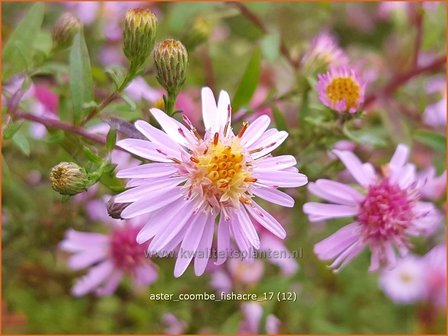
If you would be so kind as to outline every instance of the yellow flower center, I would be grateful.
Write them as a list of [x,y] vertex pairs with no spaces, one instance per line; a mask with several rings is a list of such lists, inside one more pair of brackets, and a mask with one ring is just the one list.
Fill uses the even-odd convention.
[[407,273],[401,273],[400,276],[401,281],[404,283],[408,283],[412,281],[413,279],[412,275],[411,275]]
[[205,175],[219,191],[224,192],[232,190],[236,191],[245,181],[245,179],[249,177],[241,147],[238,142],[234,140],[231,145],[225,146],[219,141],[212,144],[204,155],[198,157],[197,165],[201,170],[205,172]]
[[342,77],[333,79],[326,89],[326,93],[327,97],[331,100],[333,104],[345,100],[347,109],[350,109],[356,106],[360,98],[360,93],[361,89],[359,85],[356,81],[349,77]]

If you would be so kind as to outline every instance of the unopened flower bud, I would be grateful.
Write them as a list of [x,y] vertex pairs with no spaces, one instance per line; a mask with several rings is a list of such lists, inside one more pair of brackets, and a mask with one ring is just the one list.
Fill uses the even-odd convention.
[[157,79],[162,86],[170,93],[177,93],[179,89],[185,81],[188,62],[188,54],[186,49],[180,41],[172,39],[166,39],[157,45],[154,51],[154,59],[156,67]]
[[157,26],[157,18],[150,10],[138,8],[128,10],[125,18],[124,29],[124,53],[131,65],[136,70],[144,64],[154,46]]
[[53,44],[55,48],[62,49],[66,48],[70,46],[74,37],[76,33],[80,31],[82,27],[82,24],[78,18],[72,14],[68,12],[66,12],[57,20],[53,29],[52,34]]
[[132,203],[115,203],[115,197],[111,197],[107,203],[107,211],[110,217],[111,217],[115,219],[122,219],[121,214],[124,209]]
[[74,195],[84,191],[87,189],[89,182],[88,176],[84,168],[81,167],[75,163],[71,162],[62,162],[52,168],[50,174],[50,179],[52,187],[54,190],[63,195]]
[[212,31],[212,27],[209,21],[202,17],[198,17],[193,21],[192,29],[187,32],[182,40],[186,46],[187,50],[191,51],[201,44],[207,41]]

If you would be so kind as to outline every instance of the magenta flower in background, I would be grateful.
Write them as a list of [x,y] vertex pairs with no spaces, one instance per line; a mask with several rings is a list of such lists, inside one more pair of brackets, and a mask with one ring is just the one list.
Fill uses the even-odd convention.
[[337,40],[335,36],[329,32],[323,31],[316,36],[312,39],[311,44],[308,48],[306,53],[303,56],[301,62],[304,66],[311,66],[317,64],[323,64],[327,66],[340,66],[348,64],[348,57],[344,51],[340,48]]
[[354,69],[346,67],[332,67],[327,73],[318,75],[318,82],[316,85],[320,101],[326,106],[338,112],[346,112],[353,113],[357,112],[364,100],[365,88],[366,85],[357,74]]
[[250,302],[241,304],[241,310],[243,314],[244,318],[240,325],[239,334],[258,334],[265,331],[268,334],[277,334],[279,331],[280,325],[280,321],[274,314],[269,314],[266,318],[266,322],[263,328],[261,324],[262,320],[263,310],[262,306],[258,303],[254,302]]
[[322,179],[309,184],[308,188],[311,193],[333,203],[329,204],[310,202],[305,204],[303,210],[309,217],[310,221],[314,222],[334,218],[355,217],[354,222],[342,228],[334,234],[315,245],[314,251],[321,260],[334,260],[330,267],[335,270],[339,270],[352,260],[365,248],[369,248],[372,253],[369,271],[375,271],[382,267],[393,267],[396,262],[396,249],[402,257],[408,253],[410,246],[409,237],[425,234],[427,227],[440,223],[440,218],[433,204],[419,201],[421,185],[417,182],[415,166],[406,162],[410,151],[407,146],[399,145],[389,164],[382,169],[382,174],[376,174],[372,165],[368,163],[363,164],[351,151],[334,151],[360,186],[361,190],[334,181]]
[[420,257],[408,255],[408,256],[398,261],[396,267],[390,270],[383,271],[380,278],[380,286],[387,296],[393,300],[394,302],[404,304],[413,303],[421,299],[425,289],[425,285],[423,277],[424,265]]
[[203,88],[202,93],[202,112],[206,132],[203,138],[185,117],[188,128],[158,109],[151,109],[152,114],[161,126],[164,132],[143,121],[137,121],[134,126],[149,140],[127,139],[118,142],[119,146],[136,155],[155,162],[119,171],[117,177],[130,179],[127,185],[130,189],[117,196],[116,203],[131,203],[122,213],[122,218],[132,218],[151,213],[151,218],[136,238],[140,244],[152,239],[148,249],[148,253],[164,255],[180,247],[174,271],[176,277],[182,275],[194,257],[195,275],[202,275],[208,262],[216,220],[218,220],[218,263],[225,262],[231,236],[235,240],[239,249],[249,256],[252,250],[260,248],[260,240],[251,219],[255,220],[278,237],[284,238],[286,233],[281,224],[253,200],[254,195],[282,206],[292,207],[295,201],[288,195],[278,190],[279,187],[298,187],[307,183],[307,177],[297,172],[295,157],[287,155],[273,157],[269,154],[284,142],[288,133],[268,128],[271,119],[263,114],[250,125],[244,122],[242,129],[235,135],[231,127],[231,116],[230,97],[222,90],[217,105],[210,88]]
[[157,278],[157,268],[145,255],[147,244],[141,245],[136,242],[137,233],[142,227],[138,221],[122,221],[109,218],[108,223],[111,229],[108,234],[104,234],[88,232],[81,232],[71,229],[67,231],[65,239],[60,244],[60,249],[73,255],[68,258],[68,266],[74,270],[89,269],[88,273],[76,282],[72,289],[72,295],[77,296],[82,296],[92,292],[99,296],[112,295],[125,274],[130,276],[137,287],[144,287],[154,282]]

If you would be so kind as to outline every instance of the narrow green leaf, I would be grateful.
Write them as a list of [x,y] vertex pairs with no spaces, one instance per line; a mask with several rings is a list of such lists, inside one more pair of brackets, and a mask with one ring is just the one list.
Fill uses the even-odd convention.
[[28,12],[12,33],[5,45],[2,54],[3,67],[2,72],[3,80],[8,80],[11,76],[29,69],[33,59],[35,48],[35,43],[36,38],[40,33],[44,15],[44,3],[35,3]]
[[445,154],[446,152],[446,137],[442,134],[426,130],[417,130],[414,135],[414,139],[430,147],[436,151]]
[[114,149],[116,141],[116,130],[112,128],[110,128],[106,138],[106,149],[109,153],[110,152]]
[[73,110],[73,119],[75,124],[79,124],[85,112],[88,112],[87,109],[83,109],[84,104],[93,101],[93,84],[90,59],[82,30],[75,35],[70,52],[70,63],[69,68],[70,84],[70,88]]
[[23,122],[16,122],[18,121],[10,123],[4,128],[3,133],[3,139],[8,140],[12,138],[20,128],[22,126]]
[[261,51],[257,48],[254,52],[249,62],[243,75],[238,88],[234,96],[232,104],[233,109],[236,111],[241,107],[249,103],[255,91],[259,81],[260,76],[261,60]]
[[277,129],[282,130],[287,130],[287,124],[285,119],[283,115],[277,107],[273,107],[273,115],[275,123],[277,127]]
[[17,133],[12,137],[13,144],[14,143],[17,147],[24,155],[29,156],[30,154],[30,145],[28,140],[21,132]]
[[278,32],[274,32],[267,35],[260,40],[260,44],[261,48],[264,58],[265,58],[270,61],[274,61],[278,58],[280,49],[280,36]]
[[87,146],[83,146],[83,151],[88,160],[93,163],[97,164],[101,164],[103,160],[88,147]]

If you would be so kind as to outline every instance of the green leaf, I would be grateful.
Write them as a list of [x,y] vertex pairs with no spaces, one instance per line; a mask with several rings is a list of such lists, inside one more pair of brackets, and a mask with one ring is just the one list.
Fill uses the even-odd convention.
[[93,163],[97,164],[101,164],[103,160],[88,147],[87,146],[83,146],[83,151],[88,160],[92,162]]
[[446,152],[446,137],[442,134],[426,130],[417,130],[414,135],[414,139],[430,147],[436,151],[445,154]]
[[277,129],[282,130],[287,130],[287,124],[285,119],[283,115],[277,107],[273,107],[273,115],[275,123],[277,127]]
[[249,103],[255,91],[259,81],[260,76],[261,58],[261,51],[257,48],[252,55],[252,56],[243,75],[238,88],[234,96],[232,104],[233,109],[236,111],[241,107]]
[[3,133],[3,139],[8,140],[12,138],[20,128],[22,126],[23,122],[16,122],[18,121],[10,123],[4,128]]
[[82,119],[83,115],[86,111],[83,107],[85,103],[89,103],[94,100],[93,95],[93,84],[90,59],[82,30],[75,35],[70,52],[69,63],[70,88],[73,110],[73,119],[75,124],[79,124]]
[[39,35],[44,16],[44,3],[35,3],[30,9],[25,16],[12,33],[4,47],[2,55],[3,67],[2,72],[3,80],[7,80],[13,75],[29,69],[33,60],[36,37]]
[[30,145],[28,139],[21,133],[16,133],[12,138],[13,143],[17,146],[17,147],[24,155],[29,156],[30,154]]
[[109,153],[110,152],[114,149],[116,141],[116,130],[112,128],[110,128],[106,138],[106,149]]
[[280,46],[280,36],[278,32],[274,32],[270,34],[263,37],[260,42],[261,49],[264,57],[265,58],[270,61],[274,61],[278,58],[279,54]]

